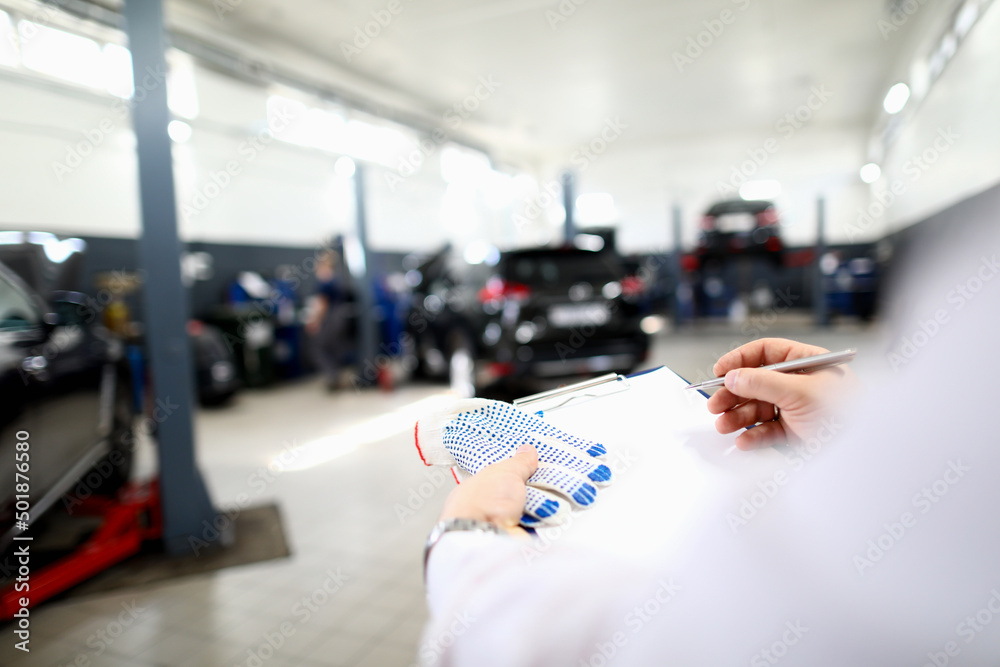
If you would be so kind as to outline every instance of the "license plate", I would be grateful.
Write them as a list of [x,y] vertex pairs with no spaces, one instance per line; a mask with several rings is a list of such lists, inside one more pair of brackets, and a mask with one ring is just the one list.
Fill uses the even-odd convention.
[[563,304],[551,306],[548,312],[548,320],[551,325],[558,328],[568,328],[580,326],[602,326],[610,320],[610,313],[606,303],[588,303],[586,304]]

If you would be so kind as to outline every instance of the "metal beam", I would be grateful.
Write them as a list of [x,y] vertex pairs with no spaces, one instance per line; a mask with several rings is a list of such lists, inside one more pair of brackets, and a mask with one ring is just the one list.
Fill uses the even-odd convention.
[[377,324],[375,320],[375,303],[373,285],[371,277],[371,255],[368,242],[365,185],[366,166],[357,162],[354,175],[356,224],[356,233],[363,261],[359,273],[354,275],[358,292],[358,328],[359,378],[362,385],[374,384],[377,380],[377,369],[375,365],[376,347],[379,338]]
[[576,234],[575,207],[576,194],[575,177],[572,171],[566,171],[562,176],[562,185],[563,201],[565,213],[564,235],[566,245],[572,245]]
[[824,284],[824,277],[821,264],[823,256],[826,252],[825,231],[826,206],[824,197],[820,196],[817,200],[817,237],[815,253],[814,288],[814,311],[815,323],[822,328],[829,325],[830,321]]
[[165,37],[161,0],[125,0],[124,11],[136,93],[132,113],[137,145],[142,231],[139,241],[139,264],[145,270],[144,301],[146,343],[151,367],[156,411],[160,488],[163,517],[163,539],[168,552],[176,554],[188,553],[221,537],[213,525],[216,514],[195,461],[193,424],[194,382],[190,345],[186,331],[186,322],[189,315],[186,291],[182,284],[180,262],[181,248],[178,233],[170,138],[167,129],[170,118],[166,87]]
[[683,320],[682,295],[682,279],[683,275],[682,262],[683,251],[682,248],[682,225],[683,215],[680,203],[675,203],[672,208],[672,234],[674,249],[674,259],[673,263],[674,281],[675,288],[674,293],[674,319],[676,324],[680,324]]

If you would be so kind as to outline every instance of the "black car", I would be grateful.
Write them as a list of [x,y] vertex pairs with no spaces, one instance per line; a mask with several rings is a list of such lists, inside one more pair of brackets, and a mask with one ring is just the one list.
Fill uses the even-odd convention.
[[471,383],[479,390],[497,382],[520,392],[537,390],[549,379],[609,372],[630,372],[647,357],[649,337],[641,328],[644,281],[627,271],[622,258],[612,250],[590,251],[573,247],[547,248],[503,252],[493,274],[478,291],[478,299],[471,319],[476,336],[470,351],[476,361],[469,369]]
[[752,255],[765,256],[780,264],[784,247],[779,231],[779,216],[773,203],[769,201],[740,199],[719,202],[711,206],[703,216],[696,254],[703,261],[739,255]]
[[44,301],[4,265],[0,264],[0,469],[0,552],[5,551],[16,534],[33,522],[70,490],[79,491],[83,484],[88,494],[113,492],[128,479],[134,446],[132,430],[134,404],[123,344],[97,322],[83,295],[71,292],[53,292]]
[[413,373],[419,377],[440,379],[461,371],[453,368],[456,364],[461,365],[474,345],[476,312],[478,308],[477,291],[488,274],[483,272],[483,266],[471,266],[455,257],[449,243],[407,271],[407,280],[412,289],[410,310],[406,319],[406,341],[409,348],[405,352],[413,357]]
[[233,353],[221,330],[198,320],[189,320],[187,324],[187,333],[192,345],[192,352],[195,368],[195,378],[199,402],[206,406],[222,405],[229,401],[242,386]]

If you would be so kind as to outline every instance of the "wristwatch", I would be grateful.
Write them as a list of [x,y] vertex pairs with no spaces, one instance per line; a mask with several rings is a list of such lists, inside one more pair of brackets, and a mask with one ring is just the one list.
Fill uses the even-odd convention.
[[469,531],[483,533],[503,534],[502,530],[495,524],[484,521],[462,518],[450,518],[441,521],[434,526],[430,533],[424,549],[424,563],[425,581],[426,575],[427,563],[430,551],[446,533],[454,531]]

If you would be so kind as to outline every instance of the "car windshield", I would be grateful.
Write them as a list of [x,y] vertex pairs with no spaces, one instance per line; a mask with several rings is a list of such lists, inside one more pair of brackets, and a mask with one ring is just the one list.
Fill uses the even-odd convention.
[[507,277],[511,280],[529,285],[541,285],[550,284],[569,285],[581,282],[601,283],[621,279],[622,273],[620,265],[613,256],[601,253],[562,253],[554,254],[517,256],[509,258],[507,266]]
[[38,315],[29,298],[20,290],[0,275],[0,330],[10,331],[27,329],[41,324]]

